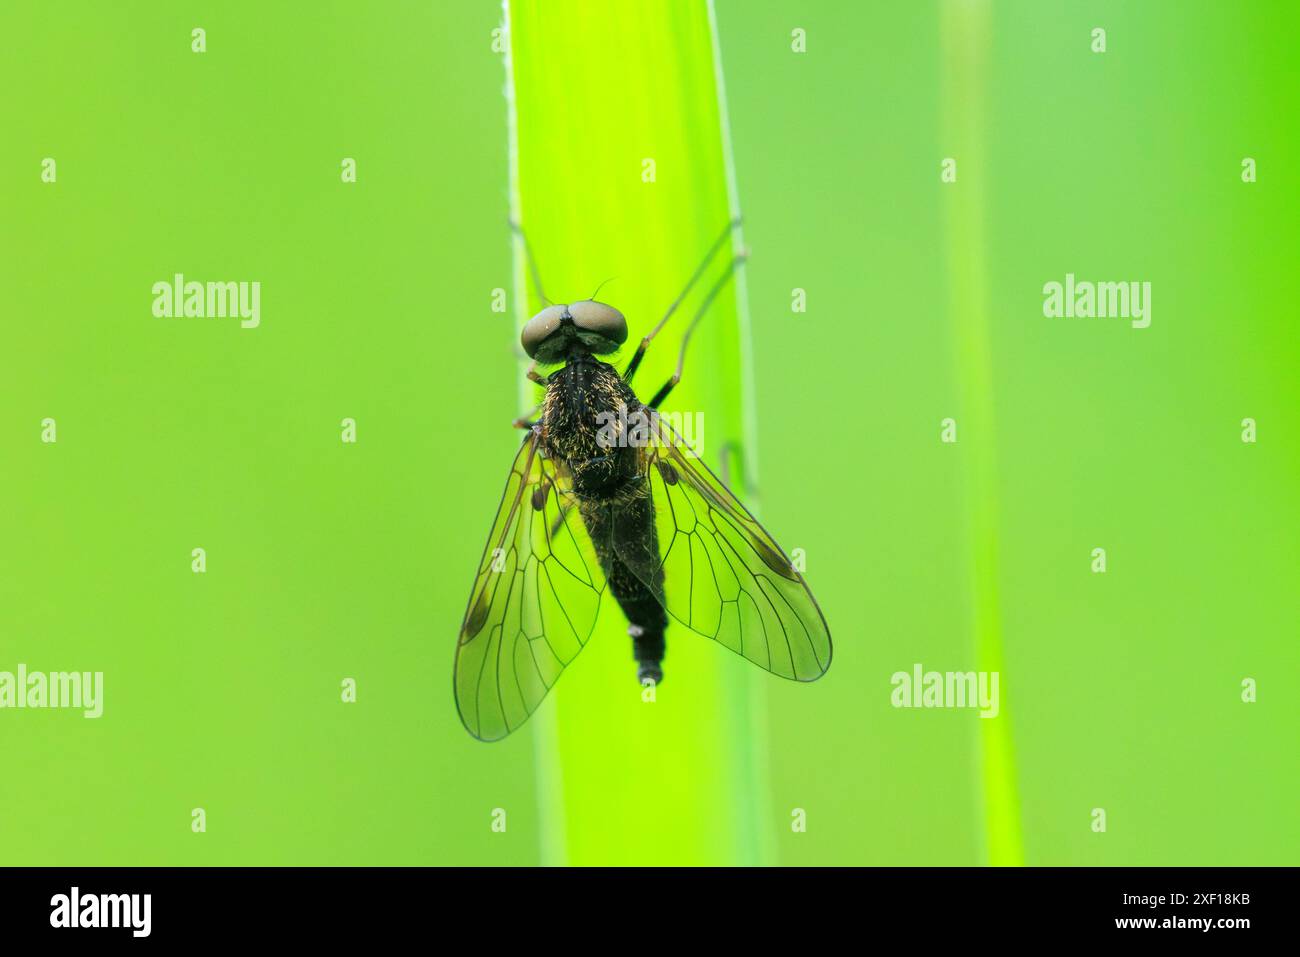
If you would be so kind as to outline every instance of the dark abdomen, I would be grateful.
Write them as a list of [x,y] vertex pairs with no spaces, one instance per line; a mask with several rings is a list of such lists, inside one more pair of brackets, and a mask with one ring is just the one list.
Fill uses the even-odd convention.
[[[643,667],[650,664],[657,666],[665,654],[665,630],[668,622],[666,613],[651,586],[661,594],[663,589],[663,570],[655,563],[651,582],[647,584],[620,559],[612,544],[615,533],[622,540],[641,541],[650,555],[659,555],[653,504],[647,483],[642,480],[639,484],[646,494],[609,501],[582,501],[581,508],[582,516],[606,576],[609,588],[628,620],[634,645],[634,657]],[[651,673],[657,682],[661,676],[656,667]]]
[[613,536],[641,543],[650,557],[659,555],[651,489],[643,474],[644,450],[618,438],[622,425],[642,405],[613,368],[592,358],[569,363],[549,379],[543,414],[547,444],[552,454],[564,460],[570,470],[583,519],[612,593],[630,623],[636,659],[642,664],[642,676],[660,677],[658,665],[664,656],[667,615],[654,590],[662,594],[663,574],[657,563],[644,573],[652,578],[649,586],[620,559],[613,545]]

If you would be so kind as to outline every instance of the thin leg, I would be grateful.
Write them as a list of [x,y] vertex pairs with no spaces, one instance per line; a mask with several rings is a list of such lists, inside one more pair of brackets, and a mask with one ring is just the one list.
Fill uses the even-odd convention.
[[642,359],[651,340],[656,336],[683,301],[695,284],[701,277],[731,234],[734,229],[740,225],[741,221],[739,217],[728,222],[721,234],[711,246],[695,271],[660,321],[641,341],[627,369],[623,375],[625,382],[630,382]]
[[734,447],[731,442],[726,442],[720,447],[718,463],[721,481],[729,490],[733,488],[730,476],[730,454]]
[[[536,417],[542,408],[542,404],[538,403],[529,413],[516,419],[512,423],[512,428],[531,429],[537,422]],[[547,386],[547,380],[535,370],[538,364],[535,359],[530,364],[525,374],[528,379],[543,386]]]
[[[523,429],[531,429],[538,421],[536,417],[542,408],[542,404],[539,403],[527,414],[516,419],[512,423],[512,427]],[[529,368],[528,373],[528,377],[534,381],[540,381],[544,383],[545,380],[538,376],[534,378],[537,375],[534,370],[535,362]]]
[[522,241],[527,265],[535,292],[538,298],[549,306],[552,302],[545,296],[540,277],[540,273],[529,242],[525,232],[520,224],[511,219],[509,223],[511,230],[517,234]]
[[648,404],[649,408],[656,409],[681,379],[686,351],[694,330],[716,297],[733,277],[738,266],[746,260],[747,254],[743,252],[733,258],[726,271],[713,285],[687,328],[682,341],[676,371],[654,396]]
[[[729,441],[720,446],[718,461],[719,465],[719,477],[724,485],[733,492],[739,489],[743,491],[747,497],[755,497],[755,489],[744,470],[744,459],[739,444]],[[739,465],[738,475],[740,481],[733,485],[733,478],[730,464],[733,452]]]
[[553,540],[558,535],[566,520],[571,506],[565,504],[561,504],[557,515],[550,527],[549,538]]

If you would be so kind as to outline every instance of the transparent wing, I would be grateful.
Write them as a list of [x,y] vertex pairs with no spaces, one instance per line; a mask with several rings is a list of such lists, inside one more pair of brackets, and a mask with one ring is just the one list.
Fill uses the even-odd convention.
[[456,650],[453,687],[460,718],[471,735],[485,741],[499,740],[523,724],[591,636],[605,582],[573,498],[570,477],[558,463],[543,456],[539,431],[530,431],[515,458],[472,590]]
[[694,457],[690,447],[652,410],[646,409],[650,444],[645,451],[645,473],[654,504],[657,539],[656,554],[645,536],[613,516],[612,544],[620,559],[649,587],[673,618],[697,633],[713,639],[776,675],[802,681],[813,681],[828,670],[833,652],[828,626],[808,586],[777,543],[718,478]]

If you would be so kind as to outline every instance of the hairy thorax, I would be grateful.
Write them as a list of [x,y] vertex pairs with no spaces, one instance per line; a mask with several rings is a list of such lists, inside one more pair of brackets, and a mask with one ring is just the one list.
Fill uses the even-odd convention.
[[573,477],[574,492],[581,500],[605,502],[632,499],[648,491],[646,483],[640,480],[644,473],[644,448],[628,436],[629,418],[634,424],[642,405],[614,368],[593,358],[588,357],[571,361],[549,377],[542,412],[543,434],[548,453],[566,464]]

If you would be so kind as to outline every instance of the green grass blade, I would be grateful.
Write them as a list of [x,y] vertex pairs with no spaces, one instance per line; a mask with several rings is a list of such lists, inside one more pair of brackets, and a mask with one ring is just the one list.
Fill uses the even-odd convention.
[[[987,94],[987,58],[991,49],[990,10],[985,2],[944,5],[941,28],[946,64],[944,139],[963,172],[947,199],[951,311],[958,362],[961,434],[970,438],[966,483],[975,655],[979,670],[1003,673],[1002,624],[998,584],[999,520],[994,394],[989,330],[984,200],[981,172],[985,153],[983,120]],[[1024,863],[1011,720],[1005,681],[999,717],[979,722],[984,850],[985,861],[994,865],[1019,865]]]
[[[711,8],[706,3],[511,1],[506,4],[509,52],[512,211],[528,232],[548,297],[559,302],[588,297],[605,280],[600,299],[616,304],[629,319],[629,348],[654,326],[732,214],[735,184],[730,180]],[[547,863],[761,863],[766,814],[757,763],[763,745],[755,728],[755,683],[764,677],[719,645],[670,626],[664,682],[653,705],[642,702],[624,619],[610,600],[591,642],[534,718],[544,825],[543,854]],[[718,469],[723,447],[734,485],[745,463],[753,476],[752,446],[745,441],[748,335],[740,317],[743,277],[718,299],[691,341],[685,376],[665,407],[704,423],[703,458]],[[674,370],[681,333],[713,270],[649,352],[634,385],[646,400]],[[521,247],[516,243],[515,305],[520,323],[541,305],[526,283]],[[531,408],[538,391],[529,385],[522,398]]]

